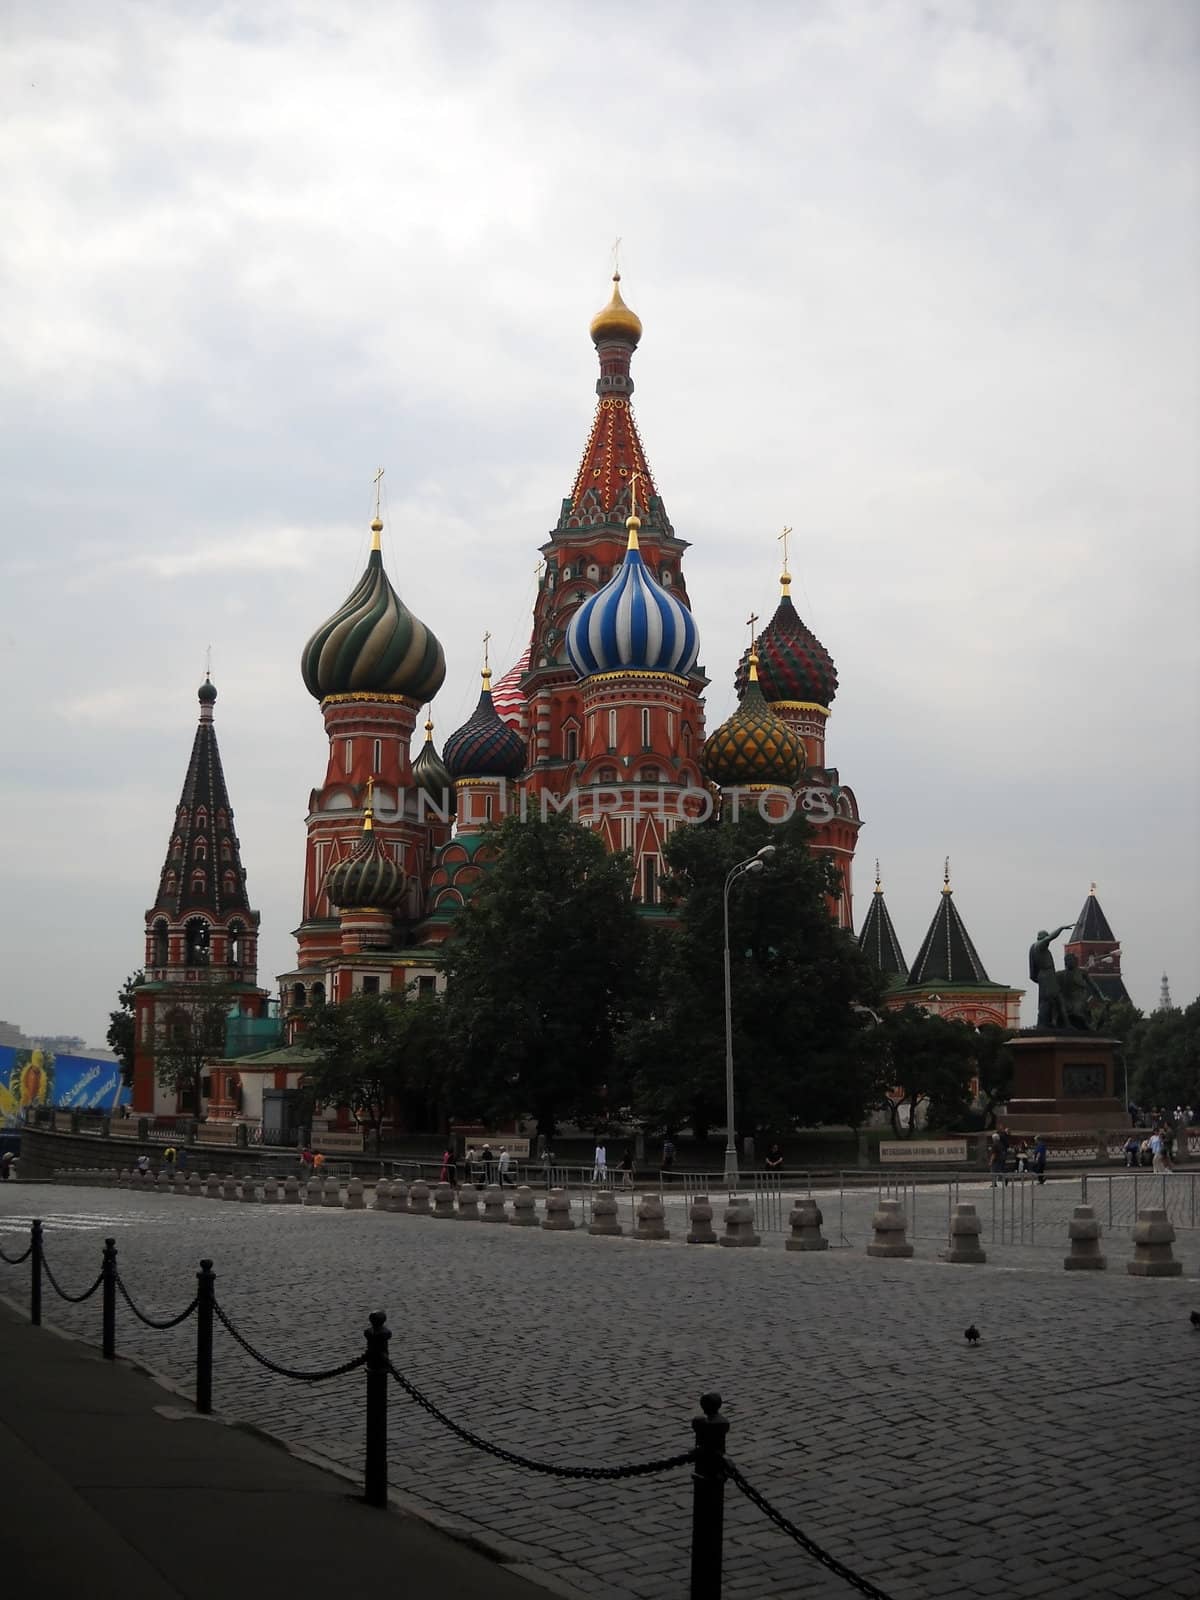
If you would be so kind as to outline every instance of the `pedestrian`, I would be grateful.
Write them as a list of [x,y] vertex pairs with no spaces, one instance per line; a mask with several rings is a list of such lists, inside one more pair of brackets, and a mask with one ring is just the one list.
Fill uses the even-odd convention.
[[1003,1175],[1001,1150],[998,1131],[994,1130],[988,1139],[988,1166],[992,1188],[996,1187],[997,1177]]
[[507,1147],[501,1147],[498,1160],[498,1176],[500,1185],[504,1186],[512,1183],[509,1174],[512,1159]]
[[661,1166],[663,1171],[668,1171],[673,1167],[675,1156],[675,1145],[669,1134],[664,1139],[662,1147]]
[[137,1158],[136,1164],[136,1170],[144,1175],[149,1173],[150,1169],[149,1155],[143,1154]]
[[1010,1152],[1011,1138],[1008,1128],[1005,1124],[1001,1124],[997,1131],[998,1167],[1004,1186],[1007,1186],[1008,1161]]
[[175,1147],[169,1145],[164,1149],[163,1156],[163,1170],[169,1178],[174,1176],[176,1160],[176,1152]]
[[313,1173],[314,1177],[322,1177],[326,1160],[325,1155],[320,1152],[316,1152],[313,1157]]
[[1155,1173],[1166,1173],[1169,1169],[1166,1153],[1164,1137],[1160,1129],[1156,1128],[1152,1134],[1149,1143],[1152,1160],[1152,1168]]
[[474,1146],[467,1146],[464,1157],[464,1164],[466,1180],[471,1185],[478,1186],[477,1156]]
[[1128,1138],[1123,1147],[1125,1159],[1125,1166],[1129,1168],[1136,1168],[1138,1164],[1139,1141],[1135,1133]]
[[456,1187],[456,1166],[453,1147],[448,1145],[442,1157],[441,1169],[439,1176],[439,1182],[448,1184],[452,1187]]
[[782,1170],[784,1163],[784,1157],[781,1147],[777,1142],[773,1142],[769,1147],[765,1157],[765,1170],[770,1171],[777,1171]]
[[622,1176],[622,1186],[632,1188],[634,1183],[634,1164],[633,1155],[630,1149],[626,1148],[619,1166]]
[[479,1153],[478,1159],[484,1170],[485,1183],[493,1183],[497,1180],[496,1159],[489,1142],[485,1142]]
[[607,1158],[606,1147],[603,1142],[598,1140],[594,1152],[594,1162],[591,1183],[602,1183],[606,1180]]
[[1039,1183],[1044,1185],[1045,1179],[1045,1169],[1048,1153],[1048,1147],[1044,1136],[1038,1134],[1035,1139],[1032,1159],[1027,1163],[1028,1169],[1036,1175]]
[[306,1184],[313,1174],[314,1168],[314,1153],[309,1146],[305,1144],[300,1153],[300,1178],[302,1183]]
[[5,1152],[2,1158],[0,1158],[0,1181],[9,1181],[12,1175],[12,1169],[14,1161],[14,1154],[11,1150]]

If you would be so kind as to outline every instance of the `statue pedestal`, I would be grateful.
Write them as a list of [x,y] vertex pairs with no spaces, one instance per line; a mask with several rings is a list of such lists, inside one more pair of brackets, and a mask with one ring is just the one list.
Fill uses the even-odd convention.
[[1065,1030],[1020,1036],[1009,1041],[1014,1063],[1013,1087],[1008,1100],[1005,1121],[1011,1132],[1029,1133],[1097,1129],[1116,1131],[1127,1125],[1126,1104],[1116,1094],[1116,1069],[1114,1054],[1119,1041],[1082,1032]]

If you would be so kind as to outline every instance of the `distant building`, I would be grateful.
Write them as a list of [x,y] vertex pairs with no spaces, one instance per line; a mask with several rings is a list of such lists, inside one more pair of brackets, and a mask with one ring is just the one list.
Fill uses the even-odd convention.
[[1121,973],[1121,947],[1114,935],[1096,896],[1096,886],[1093,882],[1073,930],[1064,947],[1065,953],[1076,955],[1080,969],[1086,972],[1105,999],[1111,1001],[1130,1001]]

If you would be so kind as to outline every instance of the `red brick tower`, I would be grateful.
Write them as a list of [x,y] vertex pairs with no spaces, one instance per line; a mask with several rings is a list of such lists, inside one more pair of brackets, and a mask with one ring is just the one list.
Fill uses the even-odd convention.
[[1064,953],[1076,955],[1079,966],[1089,977],[1106,1000],[1127,1002],[1130,998],[1121,973],[1121,948],[1101,907],[1096,895],[1096,886],[1093,882],[1070,937],[1064,946]]
[[263,1015],[268,995],[257,987],[257,941],[260,916],[249,904],[238,841],[213,722],[217,690],[207,676],[199,691],[199,720],[154,904],[146,913],[145,982],[136,990],[133,1109],[144,1114],[182,1110],[174,1093],[156,1088],[154,1054],[166,1031],[196,1011],[207,986],[218,985],[245,1015]]
[[[307,844],[297,968],[279,978],[289,1013],[327,998],[327,972],[347,954],[346,939],[366,940],[373,949],[396,947],[424,910],[424,888],[432,854],[449,834],[449,822],[440,820],[413,770],[412,740],[418,711],[440,688],[446,672],[442,648],[435,636],[402,602],[384,571],[381,549],[382,523],[377,512],[372,527],[372,545],[364,575],[340,608],[315,631],[302,652],[301,669],[306,688],[320,703],[329,745],[323,785],[311,792],[307,820]],[[364,846],[366,832],[372,857],[390,856],[403,881],[382,906],[356,906],[346,928],[327,892],[333,872]],[[369,799],[374,799],[367,829]]]

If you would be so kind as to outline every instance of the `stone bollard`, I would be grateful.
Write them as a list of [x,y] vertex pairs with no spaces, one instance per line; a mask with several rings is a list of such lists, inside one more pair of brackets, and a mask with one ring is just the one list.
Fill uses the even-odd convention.
[[535,1209],[535,1197],[532,1189],[528,1186],[523,1185],[518,1187],[513,1200],[513,1212],[509,1220],[512,1225],[523,1226],[536,1226],[538,1221]]
[[308,1179],[302,1190],[304,1205],[318,1206],[322,1203],[323,1191],[323,1178],[312,1174]]
[[1173,1258],[1172,1244],[1175,1238],[1175,1230],[1164,1208],[1147,1208],[1139,1211],[1137,1222],[1133,1230],[1134,1258],[1126,1264],[1129,1275],[1152,1277],[1173,1277],[1182,1275],[1183,1263]]
[[285,1177],[283,1188],[283,1203],[288,1204],[297,1204],[301,1202],[300,1187],[297,1177],[293,1174]]
[[872,1219],[874,1238],[865,1251],[869,1256],[883,1258],[911,1258],[915,1249],[906,1240],[906,1217],[900,1201],[882,1199]]
[[571,1214],[571,1205],[569,1193],[565,1189],[557,1188],[551,1190],[546,1196],[544,1209],[545,1213],[541,1225],[543,1229],[553,1231],[573,1231],[577,1225]]
[[216,1200],[222,1198],[220,1178],[214,1172],[210,1172],[205,1181],[205,1197]]
[[258,1198],[256,1180],[251,1176],[244,1175],[241,1181],[239,1198],[244,1202],[257,1202]]
[[187,1193],[187,1177],[182,1171],[176,1171],[173,1181],[173,1192],[176,1197],[184,1197]]
[[393,1180],[391,1187],[390,1211],[395,1214],[407,1214],[410,1209],[409,1203],[410,1193],[409,1185],[402,1179]]
[[1064,1259],[1064,1269],[1069,1270],[1105,1270],[1106,1258],[1100,1249],[1101,1226],[1091,1206],[1076,1206],[1068,1226],[1069,1253]]
[[344,1203],[344,1208],[350,1210],[360,1210],[365,1209],[364,1189],[362,1180],[357,1176],[352,1176],[348,1183]]
[[718,1244],[718,1236],[712,1225],[713,1207],[707,1194],[695,1194],[689,1212],[690,1229],[686,1236],[687,1244]]
[[238,1198],[237,1181],[232,1173],[227,1173],[223,1179],[221,1185],[221,1197],[223,1201],[232,1201]]
[[129,1183],[129,1187],[136,1190],[140,1190],[143,1186],[143,1173],[136,1167],[130,1171]]
[[670,1235],[665,1223],[665,1213],[661,1196],[656,1193],[643,1194],[637,1210],[637,1220],[633,1232],[633,1237],[640,1240],[668,1240]]
[[823,1215],[815,1198],[797,1198],[789,1215],[790,1236],[785,1242],[785,1251],[822,1251],[828,1249],[829,1243],[821,1231]]
[[479,1206],[479,1193],[473,1185],[464,1184],[458,1193],[458,1209],[457,1213],[459,1220],[468,1221],[480,1221]]
[[485,1188],[483,1195],[483,1212],[481,1220],[488,1223],[505,1223],[509,1220],[506,1208],[504,1191],[497,1185],[491,1185]]
[[119,1169],[117,1176],[117,1183],[118,1187],[127,1187],[129,1184],[129,1173],[127,1169]]
[[455,1214],[454,1207],[454,1191],[449,1183],[438,1183],[435,1187],[433,1193],[433,1217],[440,1219],[453,1219]]
[[277,1203],[279,1199],[279,1188],[277,1176],[271,1175],[266,1178],[263,1187],[263,1203]]
[[372,1209],[383,1211],[391,1210],[391,1198],[392,1186],[390,1181],[382,1176],[376,1182]]
[[618,1220],[618,1208],[616,1196],[612,1191],[604,1191],[596,1195],[592,1205],[592,1219],[587,1229],[588,1235],[620,1237],[624,1231]]
[[973,1204],[957,1204],[950,1218],[948,1248],[940,1254],[942,1259],[952,1263],[971,1263],[980,1264],[986,1262],[986,1254],[980,1243],[981,1224]]
[[761,1237],[754,1232],[754,1217],[750,1200],[746,1197],[733,1196],[724,1211],[724,1233],[718,1242],[723,1247],[753,1247],[761,1245]]
[[190,1198],[199,1198],[203,1197],[203,1181],[198,1172],[194,1171],[189,1174],[187,1185],[187,1192]]
[[423,1216],[429,1216],[431,1212],[431,1193],[428,1183],[421,1179],[417,1179],[410,1187],[408,1195],[408,1209],[411,1214]]
[[342,1200],[339,1178],[328,1174],[324,1179],[322,1190],[322,1204],[328,1208],[341,1208]]
[[169,1177],[165,1170],[160,1168],[155,1177],[154,1184],[155,1191],[159,1196],[164,1195],[168,1192],[169,1184]]

